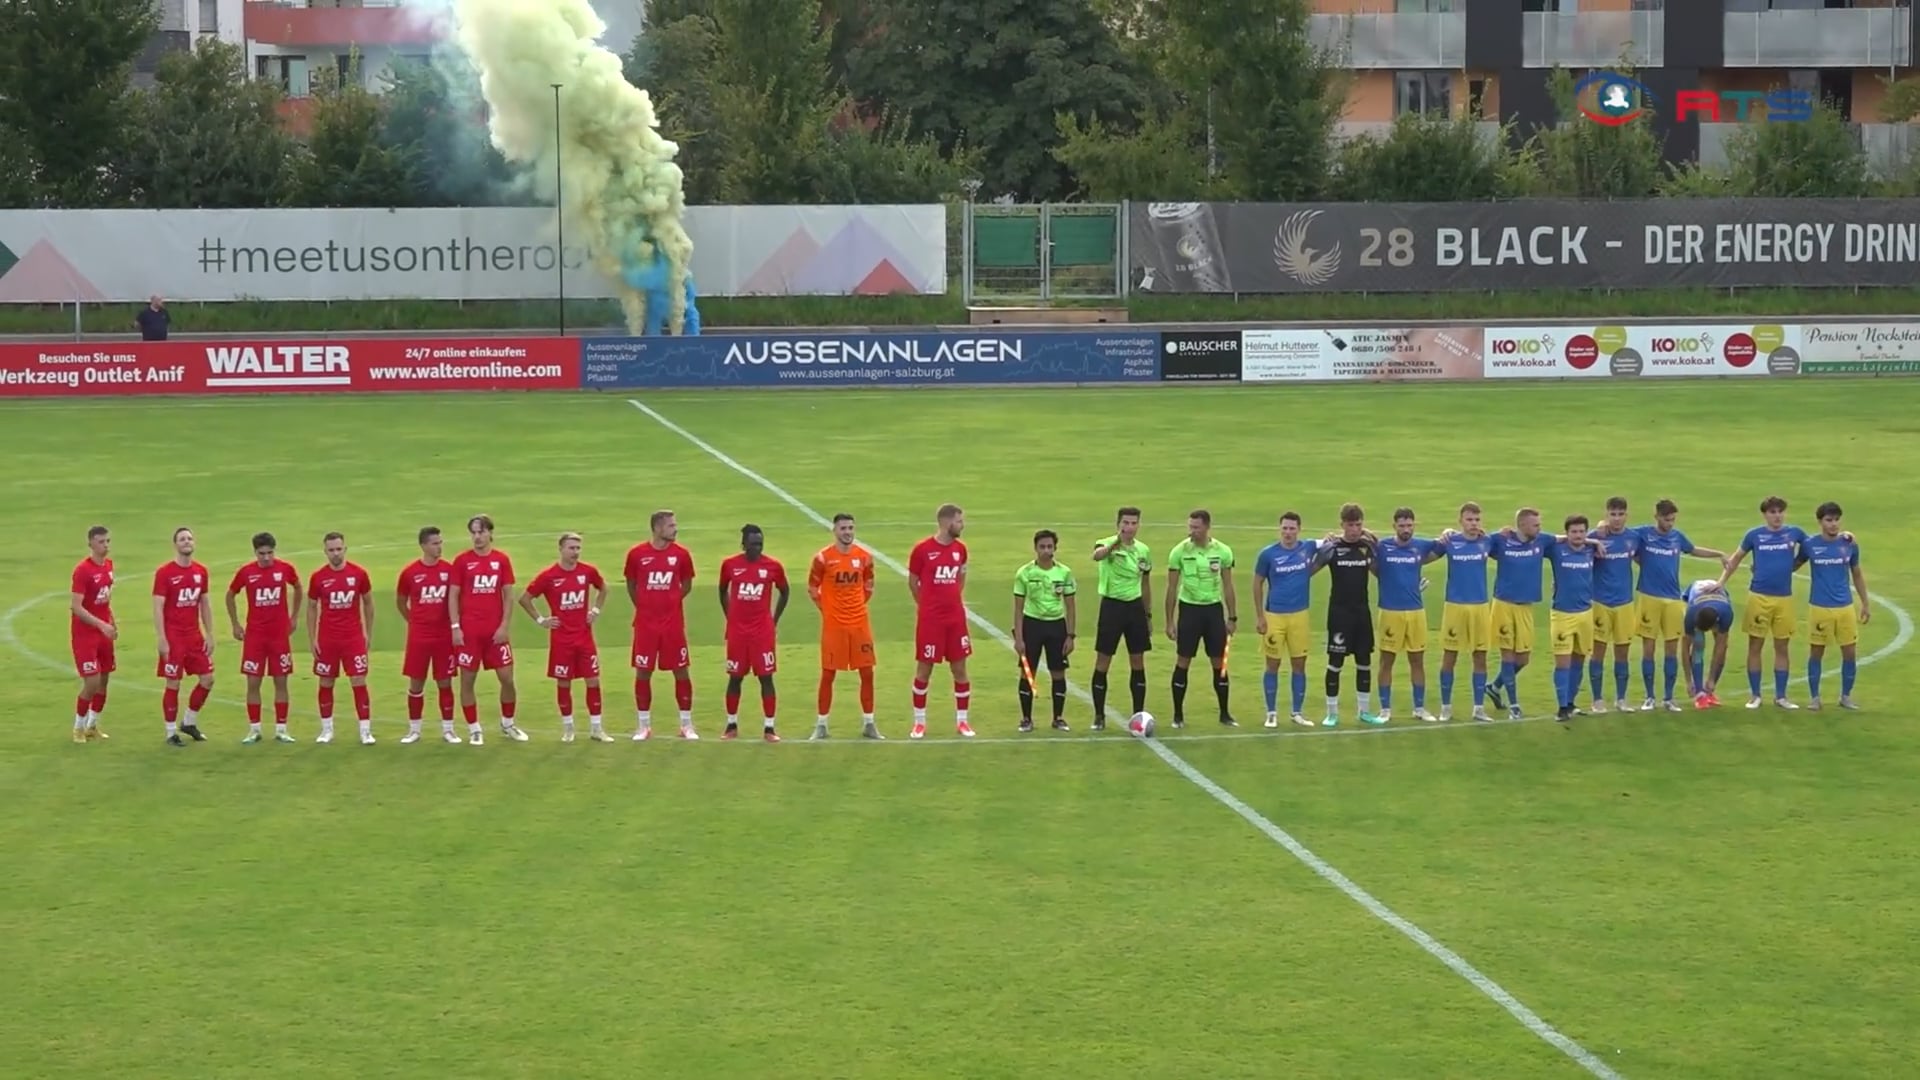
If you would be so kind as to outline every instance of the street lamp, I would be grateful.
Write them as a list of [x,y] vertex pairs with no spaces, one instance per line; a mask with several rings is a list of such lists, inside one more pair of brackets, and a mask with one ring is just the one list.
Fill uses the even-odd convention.
[[563,84],[553,83],[555,130],[554,140],[555,145],[556,203],[557,246],[556,257],[557,289],[559,304],[558,327],[560,336],[566,336],[564,245],[564,200],[560,94]]

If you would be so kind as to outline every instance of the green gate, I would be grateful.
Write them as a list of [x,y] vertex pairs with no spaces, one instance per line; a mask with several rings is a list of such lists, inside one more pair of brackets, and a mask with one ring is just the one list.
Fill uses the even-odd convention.
[[1123,295],[1126,282],[1123,255],[1124,214],[1118,204],[965,204],[963,238],[963,297],[968,305],[1046,304],[1056,300],[1116,299]]

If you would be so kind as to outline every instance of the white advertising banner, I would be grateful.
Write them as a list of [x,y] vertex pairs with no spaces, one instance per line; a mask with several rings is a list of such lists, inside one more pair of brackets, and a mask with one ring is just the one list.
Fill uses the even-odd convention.
[[1480,327],[1431,325],[1299,329],[1247,330],[1242,333],[1242,379],[1243,383],[1306,381],[1419,381],[1477,379],[1482,376],[1482,332]]
[[[555,214],[543,208],[419,208],[403,209],[159,210],[0,210],[0,303],[124,302],[159,294],[183,301],[440,299],[445,300],[543,299],[558,296]],[[946,208],[936,205],[689,207],[686,222],[695,245],[693,268],[698,293],[705,296],[941,294],[946,291]],[[568,234],[565,288],[568,297],[603,298],[613,295],[611,284],[591,267],[592,253]]]
[[1798,327],[1801,338],[1801,373],[1811,375],[1920,375],[1920,324],[1820,321]]
[[1486,329],[1486,378],[1566,378],[1660,376],[1738,376],[1798,373],[1800,365],[1800,326],[1689,323],[1685,324],[1595,326],[1493,326]]

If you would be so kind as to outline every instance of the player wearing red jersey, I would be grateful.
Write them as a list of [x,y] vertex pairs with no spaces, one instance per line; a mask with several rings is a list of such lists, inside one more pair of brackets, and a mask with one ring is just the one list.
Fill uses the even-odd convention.
[[[155,570],[152,591],[152,609],[158,645],[157,676],[164,681],[162,704],[168,745],[185,746],[182,735],[195,741],[205,741],[197,726],[197,714],[207,701],[214,684],[212,657],[215,634],[210,595],[210,572],[193,558],[197,541],[191,529],[182,526],[173,532],[176,556]],[[179,690],[186,675],[198,679],[188,699],[185,721],[181,723]]]
[[517,696],[510,636],[513,587],[516,581],[510,558],[492,545],[494,524],[488,515],[477,515],[467,522],[472,548],[454,559],[450,605],[451,628],[460,678],[461,707],[474,746],[484,742],[478,726],[475,684],[481,667],[494,671],[499,681],[500,725],[503,736],[523,743],[529,738],[515,723]]
[[[409,725],[407,734],[400,740],[404,746],[416,743],[421,738],[426,682],[431,678],[437,685],[443,740],[452,745],[463,741],[455,731],[452,679],[456,667],[449,606],[453,577],[453,564],[442,557],[444,540],[441,530],[429,524],[417,533],[421,557],[404,568],[397,579],[396,604],[407,631],[402,673],[408,680],[407,702]],[[483,741],[478,721],[469,724],[470,740],[477,745]]]
[[375,611],[370,578],[365,568],[346,561],[346,544],[342,533],[329,531],[322,540],[326,565],[312,573],[307,586],[309,646],[313,659],[313,672],[319,681],[318,702],[321,730],[315,742],[332,743],[335,684],[342,675],[348,678],[359,725],[360,743],[374,745],[367,677]]
[[[724,559],[718,573],[719,600],[726,624],[726,726],[721,738],[731,740],[738,736],[737,717],[743,679],[750,670],[757,678],[761,691],[764,723],[763,737],[766,742],[779,742],[775,718],[777,702],[773,676],[777,668],[777,624],[787,607],[790,590],[786,574],[780,562],[764,554],[764,533],[756,524],[742,527],[742,553]],[[777,607],[772,601],[777,592]]]
[[111,538],[108,528],[97,524],[87,531],[89,555],[77,565],[70,579],[70,637],[75,666],[82,685],[77,698],[72,740],[77,743],[109,738],[98,726],[99,716],[104,710],[110,676],[116,668],[114,644],[119,634],[109,606],[115,578],[110,552]]
[[[274,689],[275,740],[286,744],[295,741],[288,733],[289,692],[288,679],[293,670],[290,637],[298,627],[303,589],[296,568],[276,557],[277,542],[271,533],[261,532],[251,538],[255,559],[239,568],[230,583],[225,602],[233,634],[243,647],[241,670],[246,679],[246,707],[250,730],[243,743],[252,745],[261,741],[261,686],[263,678],[272,677]],[[244,592],[249,613],[244,625],[237,610],[236,600]]]
[[682,739],[698,740],[692,721],[693,694],[683,599],[692,591],[695,574],[692,556],[677,541],[677,521],[673,511],[659,510],[650,515],[650,539],[632,548],[625,558],[624,577],[628,596],[634,607],[632,661],[637,720],[634,742],[651,738],[652,675],[656,669],[672,671]]
[[959,506],[949,503],[938,508],[936,533],[914,546],[907,564],[908,586],[917,608],[914,682],[912,687],[913,723],[910,738],[923,739],[926,732],[926,709],[931,673],[936,665],[945,661],[951,670],[956,708],[956,732],[963,737],[974,737],[969,721],[970,687],[966,662],[971,653],[971,641],[963,595],[969,553],[960,538],[964,528],[964,513]]
[[838,671],[857,670],[864,738],[881,739],[874,718],[874,674],[875,656],[868,608],[875,587],[874,560],[870,551],[855,543],[855,520],[851,514],[839,513],[833,519],[834,542],[819,551],[813,559],[808,578],[808,594],[821,611],[821,669],[814,740],[826,739],[835,683]]
[[[567,532],[558,537],[559,560],[538,574],[520,597],[520,606],[542,627],[550,631],[548,677],[555,680],[557,702],[562,721],[562,742],[574,742],[575,726],[572,684],[575,679],[584,680],[591,738],[595,742],[613,742],[603,729],[600,663],[592,627],[604,609],[609,587],[596,567],[581,561],[582,539],[578,533]],[[551,614],[542,617],[533,601],[544,598]]]

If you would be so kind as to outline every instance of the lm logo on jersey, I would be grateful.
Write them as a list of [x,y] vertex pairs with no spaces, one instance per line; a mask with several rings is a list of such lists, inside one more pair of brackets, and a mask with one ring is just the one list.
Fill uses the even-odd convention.
[[675,587],[676,581],[676,574],[671,571],[648,571],[645,578],[647,589],[651,591],[664,591]]
[[440,585],[428,585],[420,587],[418,595],[418,603],[425,605],[444,605],[448,598],[448,585],[442,584]]
[[327,605],[329,609],[334,611],[347,610],[353,607],[358,596],[356,591],[334,591],[327,594]]
[[472,590],[477,593],[489,593],[498,591],[500,576],[496,574],[477,574],[472,577]]
[[278,584],[270,587],[266,586],[256,587],[253,591],[253,606],[258,608],[281,606],[283,602],[283,590]]
[[584,608],[587,602],[587,591],[583,589],[576,591],[562,591],[559,598],[561,610],[574,610]]
[[184,587],[177,590],[175,604],[179,608],[187,608],[196,607],[199,603],[204,591],[201,587]]
[[748,582],[737,582],[735,588],[735,595],[739,600],[756,601],[763,599],[766,594],[767,587],[764,583]]
[[956,583],[960,580],[963,568],[961,565],[943,565],[934,568],[932,578],[936,583]]

